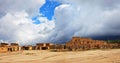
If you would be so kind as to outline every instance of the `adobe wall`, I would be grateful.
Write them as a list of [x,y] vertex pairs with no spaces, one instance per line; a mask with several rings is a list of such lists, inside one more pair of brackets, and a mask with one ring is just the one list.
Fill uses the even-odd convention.
[[6,43],[0,43],[0,46],[5,47],[6,47],[10,44]]
[[0,47],[0,53],[7,52],[8,52],[8,48],[6,47]]
[[36,46],[36,50],[44,50],[51,49],[51,46],[54,44],[48,43],[37,43]]

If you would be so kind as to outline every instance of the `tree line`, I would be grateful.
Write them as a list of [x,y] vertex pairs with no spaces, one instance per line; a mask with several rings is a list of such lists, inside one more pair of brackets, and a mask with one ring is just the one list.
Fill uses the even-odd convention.
[[111,43],[116,43],[120,44],[120,40],[109,40],[106,42]]

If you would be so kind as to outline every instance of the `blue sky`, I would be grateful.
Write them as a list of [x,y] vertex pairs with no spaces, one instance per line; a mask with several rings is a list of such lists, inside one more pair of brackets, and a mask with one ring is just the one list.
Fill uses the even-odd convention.
[[[45,17],[49,20],[55,19],[53,18],[54,14],[54,11],[57,6],[61,5],[61,3],[55,0],[46,0],[45,4],[41,5],[43,6],[39,8],[39,13],[42,14],[42,17]],[[39,16],[36,16],[31,19],[33,19],[35,24],[40,24],[40,21],[38,19]]]

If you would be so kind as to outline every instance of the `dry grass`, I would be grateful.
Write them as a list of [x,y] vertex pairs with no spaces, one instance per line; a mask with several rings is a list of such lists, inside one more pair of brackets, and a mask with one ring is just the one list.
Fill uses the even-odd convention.
[[25,53],[25,55],[34,55],[36,53]]

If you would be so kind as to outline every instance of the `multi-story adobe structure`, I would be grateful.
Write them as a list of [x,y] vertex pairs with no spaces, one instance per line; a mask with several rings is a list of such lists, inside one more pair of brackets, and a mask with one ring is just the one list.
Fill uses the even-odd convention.
[[107,46],[107,42],[100,40],[94,40],[90,38],[86,38],[76,37],[72,37],[72,38],[68,43],[67,41],[66,46],[67,48],[76,50],[77,49],[82,50],[95,49],[106,48]]

